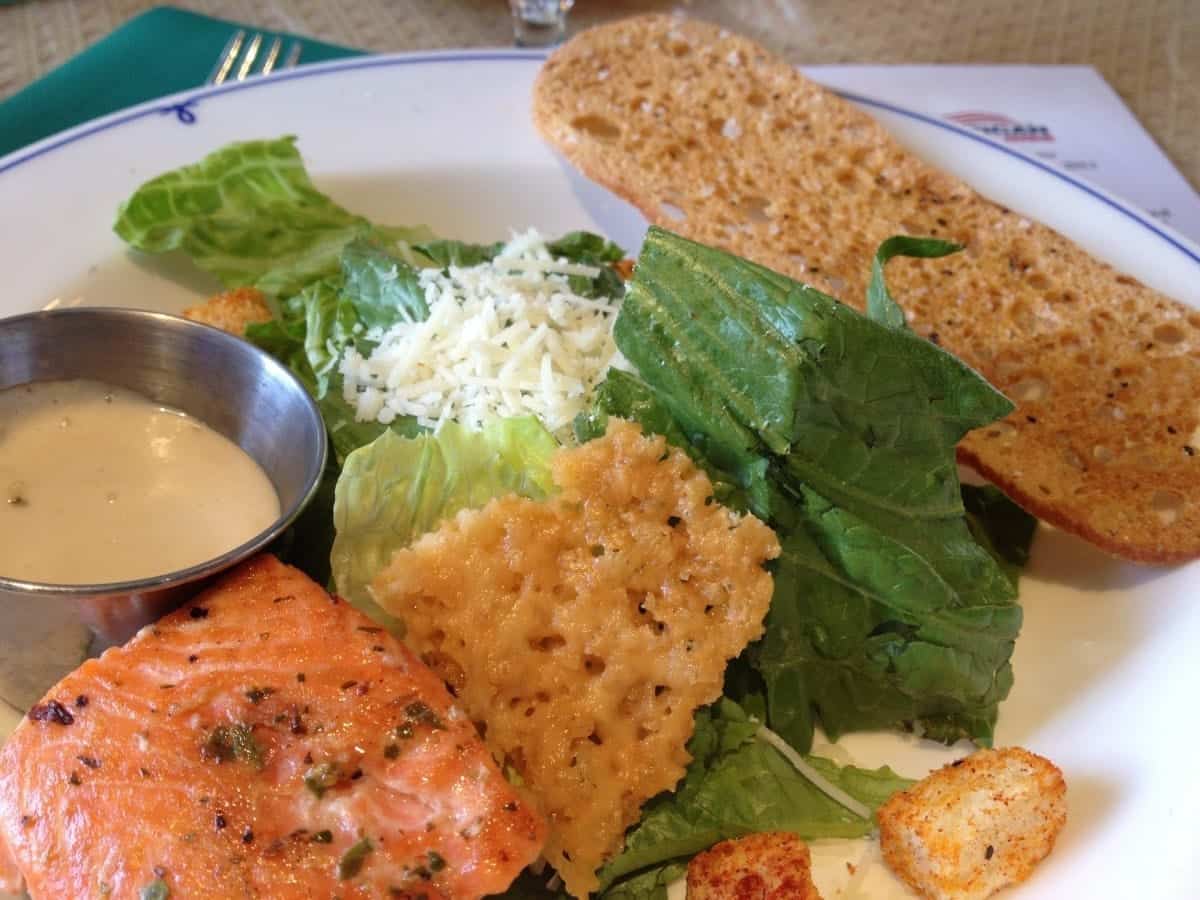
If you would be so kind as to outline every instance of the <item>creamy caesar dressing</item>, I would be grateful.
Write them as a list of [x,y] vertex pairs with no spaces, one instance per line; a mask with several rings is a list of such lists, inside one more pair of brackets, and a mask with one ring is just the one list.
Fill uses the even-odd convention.
[[235,444],[191,416],[156,405],[141,395],[90,380],[37,382],[0,391],[0,575],[23,580],[67,584],[111,583],[163,574],[213,559],[261,532],[280,515],[278,495],[260,466]]

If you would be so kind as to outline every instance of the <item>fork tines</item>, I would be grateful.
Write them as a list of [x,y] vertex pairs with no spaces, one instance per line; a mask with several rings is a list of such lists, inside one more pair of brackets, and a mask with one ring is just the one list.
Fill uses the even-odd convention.
[[[265,53],[261,67],[255,70],[255,63],[262,49],[264,37],[261,33],[253,33],[247,41],[247,32],[240,28],[227,41],[207,81],[211,84],[221,85],[231,77],[238,81],[242,81],[251,76],[268,74],[275,69],[283,46],[283,39],[277,36],[271,39]],[[300,41],[292,40],[280,68],[292,68],[298,63],[302,48]]]

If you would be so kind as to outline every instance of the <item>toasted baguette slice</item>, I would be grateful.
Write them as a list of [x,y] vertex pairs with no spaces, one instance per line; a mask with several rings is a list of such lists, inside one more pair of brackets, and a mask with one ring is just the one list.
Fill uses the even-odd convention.
[[648,15],[585,31],[550,56],[535,85],[532,116],[539,131],[584,173],[632,202],[653,222],[700,241],[733,251],[862,307],[872,254],[892,234],[933,235],[966,244],[965,252],[937,261],[896,260],[888,268],[889,285],[908,312],[913,329],[964,359],[1015,400],[1019,409],[1000,424],[971,433],[959,446],[960,457],[1041,518],[1128,560],[1161,563],[1195,558],[1200,547],[1200,314],[1111,269],[1050,229],[1012,213],[907,153],[874,120],[750,41],[702,22]]

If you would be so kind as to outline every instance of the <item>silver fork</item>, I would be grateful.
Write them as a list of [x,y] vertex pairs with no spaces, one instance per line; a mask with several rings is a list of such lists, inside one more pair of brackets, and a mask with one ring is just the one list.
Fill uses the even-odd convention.
[[[208,84],[221,85],[230,78],[241,81],[255,75],[266,75],[275,69],[283,46],[283,40],[279,37],[274,38],[267,49],[261,67],[255,70],[255,64],[261,50],[264,39],[262,33],[254,33],[247,38],[247,31],[240,29],[230,37],[217,60],[207,80]],[[302,49],[301,43],[293,39],[279,68],[286,69],[294,67],[298,64]]]

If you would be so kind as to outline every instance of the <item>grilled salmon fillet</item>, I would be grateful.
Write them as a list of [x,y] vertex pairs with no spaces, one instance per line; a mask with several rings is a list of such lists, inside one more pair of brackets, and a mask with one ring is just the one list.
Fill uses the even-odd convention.
[[303,574],[264,554],[245,564],[180,609],[67,676],[34,707],[0,753],[0,837],[35,900],[72,898],[162,896],[185,898],[472,898],[502,891],[539,854],[546,826],[509,784],[441,681],[405,647],[343,601],[331,597]]

